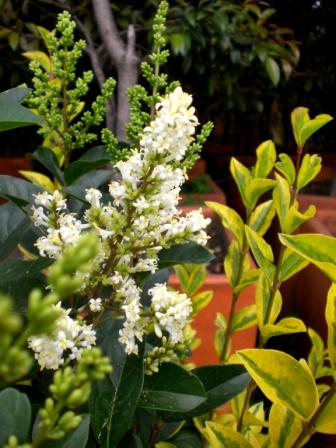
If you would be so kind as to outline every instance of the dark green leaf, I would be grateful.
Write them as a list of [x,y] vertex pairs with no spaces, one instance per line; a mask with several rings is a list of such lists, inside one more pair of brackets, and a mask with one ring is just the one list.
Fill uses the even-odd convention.
[[10,101],[9,99],[4,99],[3,96],[0,100],[0,131],[3,131],[20,127],[39,124],[43,123],[42,118],[36,115],[28,109],[15,102]]
[[22,179],[6,175],[0,175],[0,196],[10,200],[15,203],[19,206],[24,206],[33,201],[33,194],[43,191],[41,188],[33,184]]
[[21,103],[26,96],[31,90],[32,89],[21,87],[14,87],[16,88],[12,88],[0,93],[0,101],[3,100],[16,103]]
[[93,389],[89,404],[93,431],[97,439],[102,447],[116,447],[126,432],[133,419],[134,412],[143,386],[143,349],[141,346],[139,355],[126,356],[123,348],[117,341],[121,323],[116,324],[108,321],[98,334],[98,339],[102,348],[110,358],[114,369],[111,377],[96,384]]
[[195,264],[200,264],[207,263],[214,258],[213,254],[206,249],[206,248],[195,243],[191,242],[185,244],[174,246],[168,249],[164,249],[160,251],[159,256],[159,267],[161,268],[171,266],[178,264],[184,264],[188,263]]
[[[27,231],[31,228],[32,224],[28,217],[24,217],[17,226],[8,236],[4,243],[0,245],[0,261],[1,261],[8,257],[13,251],[17,245],[21,242],[22,238],[26,235]],[[3,218],[1,215],[1,208],[0,211],[0,229],[4,223]],[[16,225],[12,222],[11,223],[12,225]],[[14,218],[12,216],[11,220]]]
[[18,281],[25,278],[33,276],[40,273],[44,269],[48,267],[52,262],[52,260],[45,258],[40,258],[34,261],[18,260],[7,260],[1,263],[0,264],[0,288],[4,284]]
[[88,173],[79,178],[77,182],[73,185],[63,188],[62,191],[76,198],[85,203],[86,203],[85,196],[85,190],[88,188],[97,188],[101,186],[111,180],[115,177],[115,172],[111,170],[98,170],[91,173]]
[[59,163],[56,156],[53,151],[48,148],[40,147],[31,155],[34,159],[39,161],[45,168],[49,170],[58,181],[62,184],[64,183],[64,177],[61,169],[60,168]]
[[10,436],[15,435],[20,443],[26,442],[28,438],[31,421],[31,408],[29,400],[26,394],[22,393],[15,389],[11,388],[6,388],[0,392],[0,446],[4,446]]
[[72,184],[79,178],[90,171],[95,170],[101,166],[106,164],[112,160],[112,156],[107,152],[105,146],[97,146],[87,151],[81,158],[76,161],[72,163],[65,169],[64,176],[65,180],[68,185]]
[[138,406],[147,409],[154,409],[173,412],[188,412],[195,408],[205,401],[207,396],[202,384],[198,377],[179,366],[171,363],[167,363],[162,365],[159,372],[145,378],[144,388],[141,395]]
[[185,414],[185,418],[198,416],[213,410],[222,405],[243,391],[249,383],[250,378],[245,369],[240,365],[228,364],[230,365],[212,365],[200,367],[193,370],[192,373],[198,377],[202,383],[209,397],[200,406]]
[[178,448],[201,448],[203,445],[202,439],[199,433],[196,429],[190,428],[182,428],[173,438],[169,439],[169,442],[173,444]]

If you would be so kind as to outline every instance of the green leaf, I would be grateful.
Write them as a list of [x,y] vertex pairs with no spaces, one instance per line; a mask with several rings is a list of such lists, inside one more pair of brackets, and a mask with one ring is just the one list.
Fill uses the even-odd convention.
[[269,200],[262,203],[257,206],[251,215],[248,223],[250,228],[255,231],[260,235],[264,235],[269,228],[271,224],[276,212],[273,200]]
[[11,32],[8,37],[8,41],[9,45],[14,52],[18,47],[20,39],[19,33],[15,31],[13,32]]
[[279,276],[279,283],[281,283],[288,279],[301,270],[306,267],[310,262],[308,261],[288,247],[285,247],[284,253],[280,267]]
[[206,424],[206,434],[208,439],[210,443],[211,448],[253,448],[253,446],[246,440],[244,436],[232,429],[228,427],[215,422],[207,421]]
[[259,235],[253,230],[247,226],[245,226],[246,234],[248,242],[253,254],[255,259],[257,263],[265,272],[269,280],[272,280],[274,276],[275,270],[273,263],[274,258],[271,246]]
[[234,314],[233,318],[232,327],[232,331],[235,332],[244,330],[252,327],[256,325],[257,324],[256,309],[256,305],[249,305],[242,308]]
[[335,416],[336,414],[336,395],[334,395],[320,414],[315,422],[315,431],[326,434],[336,434]]
[[310,205],[305,212],[300,212],[298,209],[299,204],[296,200],[295,203],[290,207],[283,223],[283,229],[282,229],[284,233],[291,233],[299,227],[303,223],[310,219],[314,216],[316,212],[316,208],[314,205]]
[[295,181],[296,175],[295,167],[293,162],[289,155],[284,153],[280,153],[279,156],[280,161],[276,162],[275,166],[280,173],[285,177],[291,187],[293,185]]
[[15,389],[11,388],[6,388],[0,392],[0,445],[3,447],[8,440],[9,436],[13,435],[17,437],[19,443],[23,443],[28,440],[31,421],[31,406],[28,398],[26,394],[22,393]]
[[336,371],[336,286],[334,282],[328,291],[326,308],[325,309],[325,316],[328,328],[328,348],[329,358],[332,368]]
[[269,418],[269,433],[271,441],[271,447],[278,448],[291,448],[301,432],[303,428],[303,421],[289,409],[282,405],[278,403],[274,403],[271,408]]
[[272,82],[274,86],[277,86],[280,80],[280,68],[278,64],[273,58],[269,57],[267,57],[265,63],[265,67],[268,75]]
[[109,154],[104,146],[98,146],[93,148],[92,148],[85,153],[79,159],[67,166],[64,173],[64,178],[67,184],[67,185],[71,185],[78,179],[82,176],[90,171],[95,170],[106,164],[112,160],[111,154]]
[[0,98],[0,131],[3,131],[17,128],[32,125],[43,124],[43,119],[32,112],[28,109],[16,102],[9,101],[8,99]]
[[309,155],[310,154],[305,154],[302,160],[300,168],[298,173],[297,180],[297,189],[300,190],[314,179],[321,170],[322,166],[321,161],[323,160],[317,154]]
[[19,206],[24,206],[33,201],[34,199],[33,195],[42,191],[41,188],[33,184],[22,179],[6,175],[0,175],[0,196],[12,201]]
[[85,174],[78,179],[75,184],[63,188],[62,191],[85,203],[88,203],[85,199],[85,190],[88,188],[96,188],[100,187],[106,183],[114,178],[115,174],[112,170],[98,170],[93,172]]
[[246,167],[236,159],[232,156],[230,164],[230,171],[233,177],[238,188],[243,202],[246,208],[249,206],[247,197],[246,192],[248,186],[251,180],[251,174],[248,168]]
[[304,123],[308,122],[310,118],[309,117],[309,109],[304,107],[297,107],[292,111],[291,115],[291,119],[292,127],[296,143],[299,146],[301,146],[300,139],[300,133]]
[[326,114],[319,114],[321,115],[317,115],[314,119],[310,119],[309,121],[304,122],[300,130],[299,135],[299,144],[300,146],[304,146],[304,145],[309,138],[317,131],[326,124],[333,119],[330,115]]
[[261,332],[264,341],[265,341],[272,337],[282,335],[295,333],[306,332],[306,327],[303,321],[297,318],[293,317],[289,317],[280,320],[275,324],[267,324],[262,327]]
[[[280,313],[282,305],[282,299],[281,294],[278,289],[274,294],[271,306],[270,304],[271,298],[270,283],[264,272],[259,277],[257,285],[256,294],[256,310],[258,326],[261,332],[265,324],[271,324],[275,322]],[[269,310],[270,305],[272,309]]]
[[[202,448],[203,443],[199,433],[194,429],[192,428],[182,428],[175,436],[169,439],[174,445],[173,446],[177,448]],[[159,448],[159,444],[155,446]]]
[[0,93],[0,101],[3,100],[10,102],[19,103],[21,103],[27,95],[31,90],[31,89],[24,87],[14,87],[16,88],[12,88]]
[[268,399],[275,403],[281,404],[290,409],[297,415],[305,419],[309,418],[314,412],[318,405],[318,392],[312,374],[298,361],[289,355],[279,351],[268,349],[246,349],[238,352],[238,355],[246,369]]
[[290,248],[297,253],[314,264],[334,282],[336,282],[336,239],[332,237],[324,235],[312,233],[313,234],[288,235],[280,234],[279,236],[281,243]]
[[201,382],[198,377],[179,366],[171,363],[166,363],[161,366],[159,372],[145,377],[144,387],[139,400],[138,406],[142,408],[160,410],[174,412],[188,412],[195,408],[207,399],[207,395]]
[[257,158],[256,164],[253,173],[255,178],[266,178],[272,170],[276,159],[276,151],[274,143],[270,140],[267,140],[259,145],[256,150]]
[[206,202],[206,205],[216,212],[218,214],[222,221],[223,226],[231,231],[236,238],[241,248],[243,244],[244,234],[244,223],[242,219],[237,212],[233,209],[225,205],[219,203],[213,202]]
[[168,249],[164,249],[160,251],[159,256],[159,266],[160,268],[177,265],[178,264],[200,264],[207,263],[215,257],[208,250],[202,246],[192,242],[188,243],[174,246]]
[[276,210],[278,216],[281,229],[284,230],[285,222],[290,205],[291,201],[291,195],[289,186],[286,180],[280,175],[276,174],[276,182],[277,180],[276,186],[273,191],[273,198]]
[[91,426],[96,437],[103,447],[107,446],[116,446],[127,430],[133,419],[134,412],[143,386],[144,377],[143,370],[143,345],[139,346],[139,355],[127,356],[123,347],[118,340],[120,330],[124,323],[120,320],[115,321],[111,319],[110,312],[106,312],[103,316],[103,321],[97,328],[97,344],[109,358],[113,367],[113,371],[107,379],[103,381],[96,382],[93,387],[89,402],[89,409],[91,417]]
[[249,376],[241,365],[230,364],[226,365],[210,365],[197,368],[191,372],[198,377],[202,383],[208,395],[206,400],[197,407],[185,415],[185,418],[195,417],[204,414],[221,406],[243,391],[247,386],[250,380]]
[[63,185],[64,183],[64,179],[62,170],[60,168],[58,160],[54,152],[48,148],[40,147],[32,154],[33,159],[38,160],[45,168],[49,170],[52,175]]
[[5,284],[18,281],[41,273],[41,271],[47,268],[52,262],[52,260],[44,258],[39,258],[39,259],[32,261],[10,259],[0,263],[0,288]]
[[269,179],[262,179],[256,178],[251,180],[247,187],[246,193],[246,197],[248,206],[248,208],[253,209],[255,206],[260,197],[265,193],[273,188],[276,184],[275,180]]
[[75,430],[70,433],[64,438],[60,440],[49,440],[41,444],[39,448],[86,448],[89,436],[90,426],[90,415],[82,415],[82,420],[79,426]]

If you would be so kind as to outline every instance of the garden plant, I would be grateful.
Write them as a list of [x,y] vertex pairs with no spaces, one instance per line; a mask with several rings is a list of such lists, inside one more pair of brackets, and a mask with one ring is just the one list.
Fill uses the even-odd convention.
[[[67,11],[59,15],[55,31],[43,31],[48,55],[31,63],[34,89],[16,88],[0,94],[0,131],[36,124],[44,142],[31,156],[43,166],[43,172],[23,172],[27,180],[0,175],[0,195],[8,201],[0,207],[0,329],[0,445],[7,448],[100,447],[302,447],[314,432],[335,433],[336,392],[336,292],[334,284],[329,291],[326,312],[329,333],[327,349],[315,331],[307,329],[313,344],[308,360],[297,360],[285,353],[265,348],[267,340],[276,335],[306,331],[305,323],[294,317],[278,319],[282,303],[280,285],[311,261],[336,282],[335,239],[321,235],[293,235],[301,223],[315,214],[313,205],[304,212],[298,211],[297,194],[321,169],[320,157],[302,153],[307,139],[332,118],[324,114],[311,119],[306,108],[298,108],[292,113],[293,131],[299,148],[296,167],[285,153],[277,156],[273,142],[267,141],[257,149],[257,163],[251,171],[234,159],[230,167],[246,208],[246,224],[235,211],[222,204],[209,203],[234,236],[223,264],[234,293],[230,316],[218,316],[216,342],[218,365],[195,367],[187,363],[195,340],[191,317],[211,299],[211,293],[196,293],[206,273],[202,265],[210,261],[213,255],[206,249],[208,220],[196,209],[184,215],[177,208],[181,187],[212,128],[208,122],[196,133],[198,123],[191,97],[175,82],[170,84],[161,68],[168,58],[164,35],[168,3],[162,1],[153,22],[154,51],[141,66],[147,88],[137,85],[128,90],[131,108],[130,121],[126,130],[130,145],[121,144],[108,129],[101,130],[102,145],[87,149],[98,137],[97,126],[103,122],[105,105],[116,84],[109,79],[90,108],[85,99],[92,73],[76,74],[76,67],[85,43],[74,41],[74,23]],[[259,346],[230,356],[231,334],[257,323],[260,331]],[[282,246],[277,261],[263,236],[275,217],[280,221]],[[243,288],[257,282],[256,305],[235,313],[235,305]],[[167,287],[169,268],[174,266],[189,279],[188,294]],[[258,386],[273,406],[249,401]],[[217,414],[216,410],[232,398],[232,414]],[[246,260],[250,250],[259,266],[251,270]],[[272,199],[264,200],[263,195],[272,192]]]

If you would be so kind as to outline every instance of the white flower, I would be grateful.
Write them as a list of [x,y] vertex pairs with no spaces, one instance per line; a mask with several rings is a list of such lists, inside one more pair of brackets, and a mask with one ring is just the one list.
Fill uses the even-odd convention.
[[95,299],[93,298],[89,300],[89,307],[92,312],[100,312],[102,309],[102,300],[101,298],[97,298]]
[[174,344],[183,340],[183,331],[192,312],[192,305],[191,301],[186,294],[181,294],[176,291],[167,290],[167,284],[157,284],[147,292],[152,296],[151,305],[155,316],[157,320],[154,326],[155,331],[158,337],[162,337],[162,330],[168,331]]
[[100,208],[100,200],[102,196],[102,193],[98,190],[94,188],[88,188],[90,189],[86,189],[86,193],[85,198],[90,204],[92,207],[96,208]]
[[96,334],[91,325],[87,325],[79,322],[73,319],[69,316],[70,310],[61,309],[61,304],[60,302],[55,306],[63,312],[56,322],[54,332],[48,336],[43,335],[39,336],[33,336],[28,339],[28,345],[34,352],[42,371],[44,368],[56,370],[63,364],[67,356],[71,359],[79,359],[84,348],[91,348],[96,342]]

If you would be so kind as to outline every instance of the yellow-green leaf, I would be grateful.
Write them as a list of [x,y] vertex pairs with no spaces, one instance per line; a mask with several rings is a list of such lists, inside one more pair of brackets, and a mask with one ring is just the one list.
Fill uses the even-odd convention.
[[193,311],[192,316],[196,315],[210,303],[213,297],[213,291],[203,291],[192,297],[192,303]]
[[70,123],[78,114],[80,114],[83,109],[84,109],[85,103],[86,102],[82,101],[81,102],[80,101],[75,109],[74,109],[72,104],[70,104],[67,106],[67,110],[70,115],[69,120]]
[[263,329],[262,328],[264,324],[270,300],[270,283],[265,273],[262,272],[259,277],[256,290],[256,306],[257,320],[259,329]]
[[320,234],[310,233],[309,234],[291,235],[279,234],[280,241],[286,246],[289,247],[297,253],[314,264],[334,282],[336,282],[336,238]]
[[50,178],[40,173],[29,171],[20,170],[19,173],[24,177],[36,185],[41,186],[48,191],[52,193],[55,189],[54,185]]
[[308,363],[311,370],[315,378],[319,368],[323,366],[324,360],[324,355],[325,349],[323,340],[317,332],[310,327],[307,332],[312,343],[312,347],[309,353],[308,358]]
[[50,31],[45,28],[41,26],[38,26],[36,27],[46,46],[47,48],[48,46],[48,41],[49,35],[51,35],[55,33],[52,31]]
[[155,444],[155,448],[177,448],[175,444],[170,443],[166,442],[160,442]]
[[228,427],[217,423],[211,422],[206,422],[206,434],[210,444],[212,448],[253,448],[251,444],[240,434]]
[[317,131],[326,124],[333,119],[331,115],[325,114],[320,114],[315,117],[315,118],[305,122],[302,126],[299,133],[299,144],[300,146],[304,146],[304,145],[309,138]]
[[328,291],[327,302],[325,311],[325,315],[327,323],[328,329],[328,349],[330,362],[333,369],[336,370],[336,285],[334,282]]
[[256,305],[249,305],[242,308],[235,313],[233,317],[232,326],[232,331],[235,332],[244,330],[250,328],[255,325],[257,324],[256,311]]
[[281,404],[290,409],[299,416],[305,419],[310,417],[314,412],[318,405],[318,392],[312,375],[299,362],[289,355],[279,351],[268,349],[248,349],[237,352],[248,372],[269,400],[275,403]]
[[336,395],[334,395],[323,410],[317,419],[315,423],[315,428],[317,432],[328,434],[336,434]]
[[240,193],[243,202],[245,207],[249,207],[247,195],[246,194],[247,188],[251,180],[251,174],[248,168],[243,165],[243,164],[233,157],[232,158],[230,164],[230,171],[235,181]]
[[38,62],[43,69],[49,74],[52,70],[52,62],[48,55],[41,51],[36,51],[38,50],[34,51],[28,51],[23,53],[24,56],[31,60]]
[[206,205],[216,212],[221,219],[223,226],[231,231],[236,238],[241,248],[243,243],[244,231],[244,223],[242,219],[236,211],[229,207],[225,205],[218,203],[208,201],[210,202],[206,202]]
[[273,141],[267,140],[259,145],[256,151],[257,159],[255,167],[253,171],[254,178],[266,178],[273,168],[276,157],[276,150]]
[[253,209],[261,196],[265,193],[273,188],[277,184],[273,179],[253,178],[249,183],[247,187],[246,193],[247,205],[248,208]]
[[269,200],[262,203],[257,206],[251,215],[248,223],[250,227],[260,235],[263,236],[270,226],[275,215],[275,208],[273,200]]
[[183,265],[176,265],[174,268],[176,274],[178,278],[180,285],[181,288],[183,292],[186,292],[188,286],[189,274],[185,266]]
[[280,175],[276,174],[276,178],[277,184],[273,191],[273,198],[276,210],[278,216],[281,229],[284,230],[285,226],[285,222],[288,212],[290,205],[291,197],[289,185],[287,181]]
[[239,273],[237,267],[240,263],[241,253],[238,244],[237,240],[233,240],[230,244],[226,255],[224,259],[224,270],[227,277],[232,288],[236,287],[237,285]]
[[200,289],[204,282],[206,275],[206,270],[204,266],[202,265],[191,265],[194,266],[190,269],[189,274],[189,276],[186,290],[184,291],[188,294],[186,295],[192,296]]
[[275,269],[273,262],[274,258],[271,246],[256,232],[247,226],[245,227],[246,234],[249,246],[251,249],[255,259],[257,263],[265,272],[270,281],[274,278]]
[[309,182],[315,178],[320,171],[322,167],[321,163],[322,159],[316,154],[311,155],[305,154],[302,161],[298,174],[297,179],[297,189],[299,190],[306,186]]
[[276,87],[280,80],[280,68],[278,63],[273,58],[269,57],[267,57],[265,62],[265,66],[267,73],[273,84]]
[[291,187],[294,184],[296,175],[294,163],[293,162],[289,155],[284,153],[280,153],[279,156],[280,161],[276,162],[275,165],[276,169],[285,177]]
[[262,327],[261,332],[264,341],[265,341],[272,337],[287,334],[298,333],[306,331],[306,327],[303,321],[297,318],[293,317],[289,317],[287,318],[281,319],[278,323],[274,324],[267,324]]
[[303,420],[293,413],[292,411],[281,404],[277,403],[274,403],[271,408],[269,418],[269,434],[271,441],[271,448],[291,448],[298,437],[302,430],[303,424]]
[[300,133],[304,123],[308,122],[310,118],[309,115],[309,109],[304,107],[297,107],[292,111],[291,115],[291,119],[292,127],[295,139],[297,145],[300,145]]
[[303,223],[310,219],[314,216],[316,212],[316,208],[314,205],[310,205],[305,212],[300,212],[298,209],[298,203],[297,201],[290,207],[283,223],[283,229],[282,227],[283,232],[290,234],[295,230]]
[[281,283],[291,277],[309,264],[309,262],[300,255],[291,249],[286,246],[280,267],[279,278],[279,282]]
[[246,271],[242,273],[242,275],[238,285],[234,287],[234,291],[236,294],[240,294],[245,288],[257,282],[260,274],[260,269],[250,269]]

